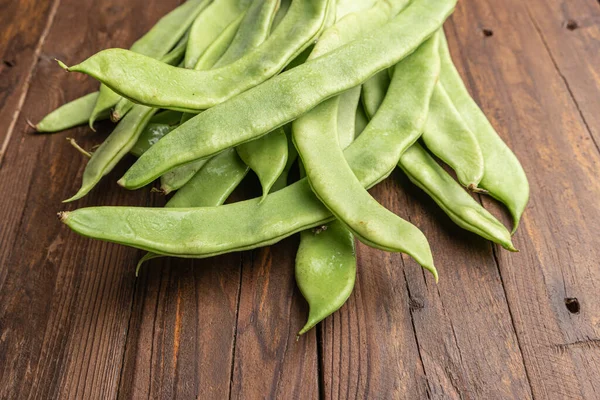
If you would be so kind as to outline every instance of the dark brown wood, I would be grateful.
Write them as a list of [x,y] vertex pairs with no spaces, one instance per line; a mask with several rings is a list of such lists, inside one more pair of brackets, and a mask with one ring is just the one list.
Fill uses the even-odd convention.
[[30,83],[41,47],[54,17],[56,1],[50,1],[38,2],[34,0],[19,1],[18,4],[11,0],[1,0],[0,5],[0,24],[3,28],[0,33],[0,125],[4,128],[0,129],[0,166],[4,157],[10,138],[15,130],[15,125],[26,94],[30,86]]
[[[420,227],[429,237],[441,278],[438,285],[409,258],[358,245],[359,271],[355,291],[340,311],[303,337],[295,337],[307,317],[307,307],[295,285],[293,273],[297,237],[268,248],[203,260],[156,259],[145,266],[137,280],[132,272],[142,252],[77,236],[56,221],[56,211],[99,204],[162,205],[165,199],[146,190],[126,192],[114,183],[132,161],[128,158],[86,198],[72,205],[59,203],[77,190],[86,161],[66,143],[65,136],[75,137],[85,149],[101,142],[112,125],[102,122],[98,134],[82,128],[55,135],[34,135],[26,125],[61,104],[97,88],[96,82],[82,75],[67,74],[54,65],[54,57],[73,63],[107,47],[127,47],[179,1],[56,0],[44,2],[0,0],[0,57],[0,123],[0,143],[10,135],[4,160],[0,165],[0,190],[3,194],[0,222],[0,398],[12,398],[322,398],[592,399],[600,396],[600,271],[598,267],[600,226],[600,157],[597,146],[600,132],[600,5],[594,0],[528,0],[461,0],[446,28],[453,56],[471,92],[525,166],[532,188],[532,201],[514,241],[522,253],[512,254],[454,226],[435,204],[398,172],[371,191],[380,202]],[[482,197],[483,204],[506,221],[505,211],[489,198]],[[235,198],[257,193],[256,179],[251,178]]]
[[[534,7],[528,2],[509,0],[501,2],[487,0],[461,2],[450,24],[452,49],[474,94],[496,127],[521,160],[530,180],[532,192],[531,201],[514,244],[522,253],[512,255],[502,251],[496,252],[505,291],[534,397],[541,398],[589,399],[598,397],[600,381],[600,355],[598,343],[600,335],[598,294],[600,290],[599,241],[600,156],[587,127],[590,123],[577,107],[577,101],[584,97],[574,97],[567,84],[568,76],[558,69],[543,41],[549,38],[534,22],[528,8],[544,8],[548,2],[540,2]],[[600,108],[600,94],[597,84],[584,87],[592,104],[585,105],[591,110]],[[578,314],[571,313],[564,302],[575,297],[582,308]],[[577,66],[584,74],[599,69],[583,62]],[[600,42],[596,37],[595,50],[590,50],[592,58],[600,51]],[[483,28],[494,30],[493,36],[487,37],[480,33]]]

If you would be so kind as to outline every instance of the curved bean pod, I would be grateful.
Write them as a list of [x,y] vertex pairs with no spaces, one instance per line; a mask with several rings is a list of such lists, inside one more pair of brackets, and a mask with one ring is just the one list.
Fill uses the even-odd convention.
[[497,133],[482,111],[470,95],[452,61],[445,37],[442,35],[440,50],[442,65],[440,80],[460,114],[477,138],[483,154],[485,167],[483,177],[480,183],[481,188],[487,190],[490,195],[506,205],[512,215],[513,221],[512,234],[516,231],[521,217],[529,199],[529,184],[523,168],[514,154]]
[[[167,64],[172,65],[177,65],[181,60],[184,56],[189,35],[186,33],[179,41],[175,47],[171,51],[161,58],[161,61]],[[114,108],[111,112],[110,117],[113,122],[118,122],[126,113],[130,111],[134,104],[134,103],[127,99],[121,98]]]
[[296,161],[298,156],[297,152],[293,144],[291,137],[291,128],[288,124],[282,128],[286,134],[288,154],[286,164],[282,172],[279,177],[271,187],[271,193],[282,189],[286,187],[288,183],[289,172],[291,171],[292,167]]
[[70,202],[79,199],[86,195],[100,180],[104,176],[111,171],[121,158],[129,152],[131,148],[135,145],[142,131],[151,118],[158,110],[153,108],[137,105],[119,123],[115,129],[102,144],[93,154],[84,171],[81,189],[73,196],[63,202]]
[[[295,121],[293,125],[293,140],[304,164],[308,180],[315,194],[339,220],[343,222],[363,243],[384,250],[409,254],[421,265],[437,276],[428,242],[420,230],[382,206],[366,192],[347,164],[338,143],[336,113],[332,115],[332,111],[337,112],[336,105],[337,97],[323,103]],[[434,77],[429,81],[436,81],[439,73],[438,36],[436,34],[411,55],[397,65],[394,76],[403,79],[415,73],[427,77]],[[406,147],[406,142],[402,136],[390,134],[389,127],[385,138],[387,147]],[[393,99],[404,107],[410,108],[410,104],[397,99]],[[409,91],[405,84],[404,91]]]
[[389,23],[369,36],[349,43],[331,52],[274,77],[266,82],[196,116],[162,139],[138,160],[120,181],[121,186],[131,189],[142,187],[173,167],[197,159],[208,157],[223,150],[257,138],[305,113],[326,99],[358,85],[374,74],[395,64],[409,54],[438,29],[452,11],[456,0],[441,0],[434,3],[424,0],[416,0]]
[[390,83],[390,77],[388,71],[386,70],[380,72],[364,83],[363,88],[362,98],[364,109],[368,118],[373,118],[376,111],[380,107]]
[[282,173],[287,164],[288,150],[288,140],[282,128],[278,128],[272,132],[258,139],[246,143],[237,147],[236,149],[239,156],[257,175],[261,184],[263,192],[263,199],[268,195],[272,187]]
[[190,69],[195,69],[198,61],[202,55],[206,50],[230,24],[240,17],[246,10],[250,4],[250,0],[215,0],[195,19],[190,29],[190,36],[185,54],[184,67]]
[[[171,50],[185,34],[196,18],[206,7],[210,2],[207,0],[189,0],[161,18],[145,35],[134,43],[131,47],[131,51],[137,53],[157,59],[161,58]],[[122,97],[104,85],[100,85],[100,95],[98,98],[89,120],[89,125],[93,130],[93,125],[98,116],[108,111],[119,102]]]
[[[69,68],[60,63],[66,70],[86,73],[101,81],[122,95],[138,103],[182,111],[196,111],[212,107],[263,82],[277,73],[311,43],[321,30],[329,7],[329,0],[305,0],[293,2],[285,18],[269,38],[259,47],[236,62],[218,69],[207,71],[200,71],[171,67],[145,56],[130,51],[119,49],[110,49],[102,51],[75,66]],[[177,82],[185,82],[185,84],[174,84]]]
[[297,335],[304,334],[318,323],[339,309],[346,301],[352,292],[355,283],[356,271],[355,245],[353,235],[338,220],[328,226],[326,230],[308,231],[301,232],[301,239],[295,262],[295,272],[296,282],[303,296],[309,304],[309,314],[307,322]]
[[[47,115],[39,122],[35,126],[36,131],[42,133],[52,133],[68,129],[88,122],[90,116],[93,110],[100,92],[93,92],[63,105],[58,108]],[[109,112],[97,116],[97,120],[109,118]]]
[[376,4],[378,0],[338,0],[336,7],[336,13],[335,20],[339,21],[347,15],[366,10],[372,7]]
[[153,123],[151,119],[150,121],[144,128],[138,139],[135,144],[130,151],[130,153],[137,157],[139,157],[149,149],[153,145],[164,136],[170,132],[175,127],[168,124],[162,123]]
[[430,104],[430,110],[422,137],[425,144],[431,152],[437,156],[447,164],[456,172],[459,182],[471,190],[476,190],[479,183],[484,173],[484,161],[480,146],[475,136],[456,109],[442,85],[438,83],[433,93]]
[[411,181],[427,193],[457,225],[486,239],[499,244],[509,251],[516,251],[511,241],[511,236],[508,230],[493,216],[466,192],[419,144],[415,143],[403,154],[398,165],[404,171]]

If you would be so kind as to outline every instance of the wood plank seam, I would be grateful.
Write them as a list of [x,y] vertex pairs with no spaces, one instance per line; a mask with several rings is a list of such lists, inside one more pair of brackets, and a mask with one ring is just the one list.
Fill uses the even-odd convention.
[[30,89],[31,82],[38,64],[40,55],[47,36],[49,33],[55,18],[58,8],[60,4],[60,0],[55,0],[51,7],[46,25],[43,30],[33,55],[33,59],[29,68],[29,70],[24,82],[21,95],[18,100],[18,103],[7,131],[7,134],[0,148],[0,168],[2,168],[2,163],[10,141],[14,132],[15,127]]
[[[235,360],[235,354],[237,338],[237,333],[239,321],[239,312],[241,301],[241,292],[243,276],[243,266],[244,262],[242,253],[240,254],[239,269],[239,282],[238,289],[236,297],[236,307],[235,324],[233,332],[233,337],[231,353],[231,359],[230,378],[228,398],[231,400],[232,396],[234,376]],[[254,258],[252,253],[252,263]]]
[[[595,146],[596,150],[600,153],[600,145],[596,140],[589,125],[577,100],[571,88],[569,83],[559,66],[539,26],[536,21],[531,14],[529,7],[526,7],[528,17],[541,40],[547,53],[552,62],[554,67],[559,75],[565,86],[577,110],[581,120],[586,128],[587,132]],[[600,0],[598,3],[600,4]]]
[[[409,311],[411,318],[411,325],[413,333],[415,340],[420,362],[423,367],[423,373],[427,384],[427,388],[426,393],[428,399],[431,399],[431,391],[429,377],[427,376],[427,372],[425,368],[425,364],[422,355],[418,337],[414,320],[414,314],[415,310],[409,303]],[[403,274],[405,281],[406,288],[410,303],[414,300],[411,293],[406,273],[404,260],[401,256],[403,267]]]
[[318,387],[319,399],[326,399],[325,388],[325,379],[324,356],[324,348],[323,350],[324,342],[323,338],[324,334],[324,324],[320,322],[316,328],[316,336],[317,344],[316,348],[317,352],[317,365],[318,383]]

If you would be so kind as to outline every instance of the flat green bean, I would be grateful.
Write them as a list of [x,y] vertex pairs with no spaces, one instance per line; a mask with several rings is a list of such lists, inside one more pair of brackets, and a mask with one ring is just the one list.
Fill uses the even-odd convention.
[[484,172],[484,161],[480,146],[475,136],[466,124],[449,97],[442,85],[438,83],[431,98],[430,109],[422,138],[428,149],[447,164],[456,172],[459,182],[471,190],[476,190]]
[[196,116],[162,139],[138,160],[120,181],[121,186],[131,189],[142,187],[175,166],[194,160],[208,157],[223,150],[257,138],[305,113],[326,99],[358,85],[374,74],[395,64],[412,52],[425,40],[434,34],[454,8],[455,0],[445,0],[432,3],[425,0],[416,0],[390,22],[367,37],[355,40],[331,52],[274,77],[266,82]]
[[136,105],[119,123],[115,129],[96,151],[93,154],[84,171],[81,189],[73,196],[63,202],[69,202],[80,199],[88,193],[100,180],[104,176],[111,171],[118,162],[136,143],[138,138],[145,126],[151,118],[158,110],[146,106]]
[[[364,243],[383,250],[406,253],[413,257],[417,262],[437,276],[428,242],[420,230],[382,206],[366,192],[346,162],[337,138],[337,102],[340,98],[333,98],[319,105],[293,123],[293,140],[305,167],[309,183],[315,194],[340,221],[360,240]],[[439,74],[438,35],[435,35],[411,55],[397,65],[395,75],[399,80],[417,74],[432,82],[436,81]],[[399,148],[398,155],[407,143],[404,136],[391,134],[389,127],[384,139],[389,147]],[[403,107],[411,108],[411,103],[396,99]],[[420,132],[423,126],[418,126],[412,132]],[[418,136],[414,135],[409,142],[411,145]],[[403,85],[404,92],[409,92],[408,85]]]
[[356,111],[355,122],[355,137],[358,137],[364,130],[368,124],[368,118],[361,103],[359,103]]
[[299,335],[304,334],[318,323],[339,309],[346,301],[353,291],[356,275],[356,266],[355,247],[353,235],[340,222],[334,221],[325,230],[307,231],[302,232],[301,239],[295,262],[295,272],[296,282],[303,296],[309,304],[309,315],[305,326],[300,330]]
[[[93,92],[63,105],[47,115],[39,122],[35,126],[36,131],[42,133],[50,133],[65,130],[86,123],[89,119],[100,92]],[[97,120],[108,118],[110,113],[106,112],[98,116]]]
[[194,69],[200,71],[205,71],[214,68],[215,66],[227,50],[235,37],[239,27],[244,18],[243,12],[239,17],[230,23],[202,54],[198,60]]
[[138,139],[135,144],[130,151],[130,153],[137,157],[139,157],[149,149],[153,145],[164,136],[170,132],[175,127],[170,125],[162,123],[153,123],[151,120],[144,128]]
[[452,61],[445,37],[442,35],[442,42],[440,48],[440,53],[442,65],[440,80],[458,111],[477,138],[483,154],[485,167],[483,177],[480,183],[480,187],[488,191],[490,195],[506,205],[512,215],[513,221],[512,234],[516,231],[521,217],[529,199],[529,184],[523,168],[514,154],[497,133],[482,111],[470,95]]
[[257,175],[261,184],[263,192],[263,199],[268,195],[272,187],[282,173],[287,164],[288,150],[288,143],[286,135],[282,128],[278,128],[267,135],[239,146],[236,149],[239,156]]
[[368,118],[373,118],[374,114],[381,104],[382,103],[390,83],[390,77],[388,71],[387,70],[379,72],[363,84],[363,92],[362,97],[364,109]]
[[190,36],[185,55],[184,64],[185,68],[191,69],[195,69],[199,59],[206,50],[222,33],[227,27],[244,13],[250,3],[250,0],[214,0],[195,20],[190,29]]
[[290,7],[292,0],[281,0],[280,5],[274,19],[271,29],[273,31],[281,22],[287,13]]
[[117,92],[135,102],[152,106],[190,112],[206,109],[216,105],[263,82],[279,72],[309,45],[321,31],[329,5],[329,0],[306,0],[293,2],[284,19],[270,37],[260,46],[237,61],[224,67],[208,71],[200,71],[171,67],[139,54],[120,49],[110,49],[102,51],[73,67],[68,67],[60,63],[66,70],[86,73],[101,81]]
[[344,17],[347,15],[366,10],[372,7],[378,0],[338,0],[336,8],[336,21],[340,21]]
[[167,172],[161,176],[161,184],[160,189],[163,194],[168,194],[183,187],[197,172],[201,170],[208,160],[209,159],[202,159],[200,160],[195,160],[189,163],[177,167]]
[[361,92],[361,86],[358,86],[343,93],[339,96],[337,119],[337,127],[339,147],[343,149],[349,146],[356,136],[355,119],[357,107],[360,100]]
[[[300,237],[300,243],[296,257],[295,270],[296,282],[309,306],[309,314],[307,322],[298,335],[306,332],[342,306],[348,298],[353,289],[356,275],[356,259],[354,238],[352,234],[341,222],[336,220],[328,225],[318,228],[301,232]],[[339,147],[343,149],[350,145],[355,138],[354,116],[360,97],[360,86],[340,94],[338,103],[337,126]],[[351,119],[352,123],[346,123],[347,119]]]
[[269,35],[271,27],[279,5],[279,0],[254,0],[249,7],[231,44],[228,48],[223,56],[218,61],[217,66],[224,66],[236,61],[247,54],[253,49],[257,47],[265,41]]
[[[246,12],[241,14],[239,18],[230,25],[235,29],[227,28],[223,33],[204,54],[197,63],[196,70],[204,69],[217,68],[233,62],[263,42],[267,38],[278,3],[276,0],[254,0]],[[269,139],[260,140],[249,147],[252,153],[243,150],[239,153],[245,156],[244,160],[251,166],[265,185],[265,195],[284,167],[287,155],[286,142],[281,145],[281,141],[277,137]],[[175,168],[161,176],[161,190],[167,194],[184,186],[205,164],[207,160],[197,160]],[[214,65],[210,63],[218,52],[222,55]]]
[[403,154],[398,165],[407,175],[411,181],[427,193],[458,226],[475,233],[484,238],[499,244],[511,251],[516,251],[511,241],[511,236],[508,230],[494,217],[465,191],[419,144],[415,143]]
[[291,137],[291,128],[288,124],[281,129],[284,129],[286,135],[288,152],[287,161],[285,166],[282,172],[279,177],[271,187],[271,193],[282,189],[287,186],[288,182],[289,174],[293,166],[297,159],[298,154],[293,144]]
[[[171,51],[161,58],[161,61],[167,64],[172,65],[177,65],[181,60],[184,56],[189,35],[186,33],[179,41],[175,47]],[[113,122],[118,122],[126,113],[130,111],[134,104],[134,103],[127,99],[121,98],[114,108],[111,112],[110,117]]]
[[[209,3],[209,0],[189,0],[172,11],[163,17],[141,38],[132,45],[131,51],[137,53],[154,58],[159,59],[169,52],[185,34],[188,29],[196,18],[206,7]],[[121,96],[116,93],[105,85],[101,85],[100,90],[100,95],[98,98],[89,120],[89,124],[92,129],[95,121],[99,115],[107,112],[119,102]]]
[[[165,207],[170,208],[209,207],[222,205],[247,174],[249,169],[232,148],[221,153],[210,160],[206,164],[195,176],[172,197]],[[162,256],[154,253],[148,253],[139,261],[136,270],[136,277],[142,264],[147,261]]]

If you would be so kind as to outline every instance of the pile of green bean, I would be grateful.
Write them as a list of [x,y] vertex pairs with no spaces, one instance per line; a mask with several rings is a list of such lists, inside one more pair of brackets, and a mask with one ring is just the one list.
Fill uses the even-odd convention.
[[[453,64],[442,26],[455,7],[455,0],[189,0],[165,16],[128,50],[107,49],[72,67],[60,64],[66,70],[88,74],[101,82],[99,90],[56,109],[35,126],[39,132],[54,132],[109,118],[118,124],[104,142],[94,151],[86,167],[80,190],[66,202],[83,198],[129,152],[139,158],[118,182],[126,189],[138,189],[159,179],[162,193],[174,193],[164,208],[118,207],[91,207],[60,213],[61,220],[73,230],[88,237],[119,243],[148,251],[137,266],[149,259],[166,256],[200,258],[266,246],[300,232],[300,244],[296,259],[296,280],[311,309],[302,334],[342,306],[353,289],[356,273],[355,237],[365,244],[387,251],[407,253],[438,279],[429,245],[422,231],[380,205],[366,190],[385,179],[397,166],[419,187],[425,191],[457,225],[513,251],[512,238],[529,197],[528,183],[522,167],[469,94]],[[223,205],[251,169],[260,178],[262,197]],[[514,220],[511,233],[468,192],[490,195],[506,205]],[[441,161],[455,172],[456,180],[440,165]],[[294,167],[300,172],[288,176]]]

